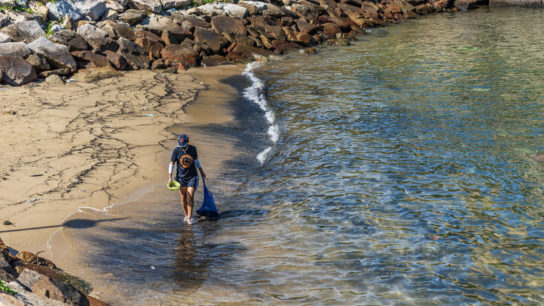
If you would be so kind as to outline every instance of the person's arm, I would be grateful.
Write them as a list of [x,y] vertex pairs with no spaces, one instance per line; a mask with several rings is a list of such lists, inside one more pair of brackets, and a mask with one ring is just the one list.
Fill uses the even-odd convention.
[[173,175],[174,162],[170,162],[169,167],[169,182],[172,182],[172,173]]
[[206,175],[198,159],[196,159],[195,162],[195,164],[200,172],[201,175],[204,180],[206,177]]

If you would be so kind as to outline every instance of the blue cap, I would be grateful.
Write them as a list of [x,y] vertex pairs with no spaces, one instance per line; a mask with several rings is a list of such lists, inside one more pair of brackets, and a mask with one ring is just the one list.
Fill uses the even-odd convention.
[[187,148],[189,139],[187,135],[185,134],[180,134],[177,139],[178,143],[178,147]]

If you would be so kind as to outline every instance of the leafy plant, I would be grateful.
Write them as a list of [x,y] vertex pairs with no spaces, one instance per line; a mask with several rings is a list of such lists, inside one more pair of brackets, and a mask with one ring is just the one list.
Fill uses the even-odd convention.
[[54,34],[53,30],[53,26],[57,25],[61,25],[63,23],[63,19],[62,18],[55,21],[49,21],[46,28],[46,37],[48,37],[53,34]]
[[21,13],[21,12],[25,12],[31,14],[32,14],[32,9],[19,6],[14,6],[2,5],[0,8],[1,11],[9,11]]
[[0,292],[5,293],[12,295],[14,295],[18,294],[17,292],[10,288],[1,280],[0,281]]

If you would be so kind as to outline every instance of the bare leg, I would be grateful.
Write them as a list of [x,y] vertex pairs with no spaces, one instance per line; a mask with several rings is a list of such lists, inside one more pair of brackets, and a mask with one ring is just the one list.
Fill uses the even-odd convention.
[[188,216],[187,203],[188,202],[187,187],[181,187],[179,190],[181,203],[185,216]]
[[188,213],[186,214],[190,217],[189,218],[191,217],[194,204],[194,200],[195,188],[193,187],[187,187],[187,194],[186,192],[187,198],[187,209]]

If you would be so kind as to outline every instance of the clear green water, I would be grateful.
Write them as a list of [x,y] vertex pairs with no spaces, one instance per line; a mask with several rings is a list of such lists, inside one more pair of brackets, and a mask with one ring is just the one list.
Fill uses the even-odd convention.
[[[141,209],[143,218],[130,220],[121,230],[110,224],[102,230],[114,232],[108,239],[88,243],[100,245],[92,263],[116,274],[110,278],[120,294],[112,299],[119,304],[314,304],[395,304],[406,305],[437,304],[544,304],[544,198],[542,190],[544,179],[544,16],[541,10],[482,10],[465,13],[435,15],[370,32],[348,48],[322,48],[317,56],[292,56],[257,69],[257,76],[266,81],[268,106],[280,131],[278,142],[270,143],[264,113],[247,101],[238,101],[250,107],[239,114],[244,123],[233,131],[242,148],[252,153],[229,164],[230,171],[212,185],[223,218],[216,222],[202,222],[183,226],[177,201],[168,206],[172,213],[158,216],[152,211],[162,203],[152,203]],[[254,157],[269,145],[272,149],[261,166]],[[228,128],[216,127],[218,133]]]

